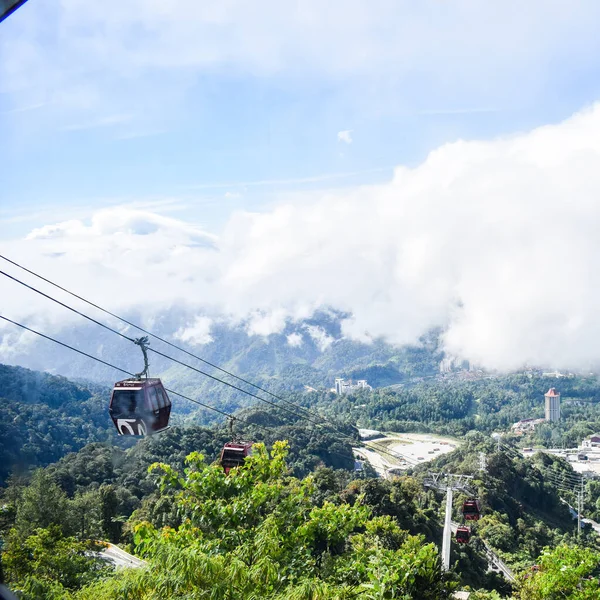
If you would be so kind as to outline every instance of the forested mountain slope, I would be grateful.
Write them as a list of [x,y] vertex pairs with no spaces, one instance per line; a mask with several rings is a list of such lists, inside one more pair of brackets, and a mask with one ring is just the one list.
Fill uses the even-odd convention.
[[97,386],[88,386],[72,382],[64,378],[17,367],[11,367],[0,364],[0,485],[11,472],[25,471],[32,466],[43,466],[51,463],[93,441],[114,442],[117,436],[113,434],[113,425],[108,418],[106,389],[101,394]]
[[[131,320],[208,361],[276,392],[302,391],[307,386],[318,388],[332,388],[335,377],[367,378],[375,387],[397,383],[417,375],[430,375],[437,372],[439,362],[443,355],[438,347],[439,332],[435,331],[425,336],[415,346],[397,347],[377,339],[367,344],[345,338],[342,334],[342,321],[345,315],[332,311],[318,313],[313,318],[296,322],[287,322],[281,331],[263,335],[253,329],[249,323],[233,323],[222,318],[213,321],[209,332],[199,333],[197,323],[202,317],[184,306],[175,306],[148,319],[134,313],[125,315]],[[16,348],[10,358],[13,363],[70,377],[110,384],[120,376],[113,369],[43,339],[33,338],[21,354]],[[128,371],[137,372],[143,367],[142,355],[135,345],[95,325],[82,321],[57,330],[44,332]],[[253,400],[236,391],[150,352],[150,373],[163,377],[169,386],[190,395],[197,394],[230,410],[249,405]],[[151,347],[213,375],[230,380],[219,371],[152,338]],[[127,326],[122,332],[133,338],[143,334],[139,331]],[[197,407],[182,400],[181,407],[187,411],[196,411]],[[207,424],[212,418],[210,414],[200,413]]]
[[[576,548],[575,525],[543,471],[548,468],[556,472],[569,465],[535,465],[494,448],[483,437],[471,436],[461,449],[438,459],[432,469],[475,474],[473,485],[481,499],[483,518],[475,525],[473,541],[465,548],[454,545],[451,573],[441,575],[439,557],[444,500],[439,493],[424,486],[425,470],[393,480],[358,479],[350,472],[320,467],[303,479],[293,477],[286,465],[287,443],[276,442],[269,453],[262,445],[244,467],[227,477],[217,464],[212,465],[196,450],[183,459],[185,448],[216,449],[219,433],[200,429],[152,438],[124,451],[95,443],[34,474],[30,482],[13,481],[3,494],[4,507],[0,527],[5,543],[2,562],[10,584],[24,591],[24,599],[50,598],[54,600],[128,598],[212,598],[233,600],[250,598],[299,599],[449,598],[453,590],[466,587],[484,589],[475,598],[514,598],[542,600],[547,578],[557,569],[552,555],[539,559],[549,545],[563,561],[571,561],[570,548],[577,550],[579,579],[553,583],[581,594],[562,593],[561,598],[593,599],[600,589],[597,579],[582,580],[593,573],[600,556],[594,536],[586,532]],[[147,569],[110,574],[91,556],[83,562],[79,553],[99,538],[126,543],[149,563]],[[514,589],[497,574],[489,573],[483,539],[523,574]],[[487,453],[488,471],[477,473],[479,452]],[[528,579],[532,564],[548,565]],[[459,514],[461,495],[455,497],[455,519]],[[163,464],[148,468],[148,462],[157,459]]]

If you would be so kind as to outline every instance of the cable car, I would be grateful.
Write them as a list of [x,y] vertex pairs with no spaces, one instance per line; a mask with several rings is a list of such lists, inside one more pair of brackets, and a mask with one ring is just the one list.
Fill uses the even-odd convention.
[[148,337],[146,336],[131,341],[139,346],[143,354],[144,362],[144,370],[132,378],[116,382],[112,392],[109,407],[109,413],[120,435],[139,435],[143,436],[162,431],[167,429],[171,410],[171,402],[160,379],[156,378],[148,378],[149,365],[147,352],[149,345]]
[[171,402],[159,378],[138,379],[134,378],[116,382],[112,392],[109,407],[109,413],[120,435],[139,435],[143,436],[159,432],[167,429],[171,410]]
[[478,499],[471,498],[466,500],[463,504],[462,511],[463,516],[465,520],[472,520],[476,521],[480,519],[480,507]]
[[457,543],[461,544],[465,544],[469,543],[471,536],[471,531],[469,527],[463,526],[459,526],[457,529],[455,538]]
[[233,441],[225,444],[222,451],[220,461],[225,473],[228,474],[231,469],[243,465],[246,457],[251,455],[252,451],[252,442],[237,441]]

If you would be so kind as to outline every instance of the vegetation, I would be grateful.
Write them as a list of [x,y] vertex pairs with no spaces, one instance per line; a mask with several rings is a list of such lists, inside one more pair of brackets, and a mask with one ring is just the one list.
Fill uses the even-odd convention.
[[0,485],[4,483],[10,473],[26,472],[31,467],[44,466],[56,461],[69,452],[74,451],[93,441],[116,442],[111,421],[107,418],[106,393],[100,395],[96,386],[78,385],[64,378],[31,371],[23,368],[0,365]]
[[[230,433],[225,425],[174,427],[163,434],[127,443],[114,437],[105,411],[106,390],[20,369],[3,367],[5,411],[16,410],[23,423],[6,420],[1,450],[8,462],[3,473],[7,480],[0,499],[1,576],[25,599],[80,600],[110,598],[392,598],[449,598],[452,590],[467,587],[476,599],[533,599],[549,597],[586,599],[598,596],[598,545],[594,532],[584,530],[577,539],[575,523],[556,489],[556,481],[566,481],[574,474],[566,461],[543,453],[525,461],[514,448],[498,447],[487,434],[500,423],[516,421],[515,411],[539,410],[548,379],[513,375],[469,382],[421,382],[338,398],[326,392],[298,393],[293,399],[328,416],[334,427],[308,422],[282,408],[265,410],[261,405],[240,410],[234,435],[259,442],[256,455],[227,477],[215,461]],[[355,424],[462,433],[470,424],[486,434],[470,431],[459,449],[392,481],[369,478],[374,472],[354,473],[351,446],[358,441]],[[453,546],[451,573],[441,576],[438,552],[444,511],[442,494],[426,486],[428,470],[470,474],[484,513],[468,546]],[[592,379],[574,378],[561,385],[567,422],[582,409],[594,411],[596,384]],[[114,572],[99,556],[99,540],[121,543],[148,561],[144,570]],[[515,587],[488,568],[487,550],[495,551],[519,576]],[[600,483],[591,480],[586,486],[585,511],[593,517],[600,508]],[[458,519],[464,495],[455,494],[454,516]],[[37,430],[35,424],[51,418],[55,410],[57,422]],[[573,505],[576,498],[561,490],[561,496]],[[539,445],[553,442],[540,431]],[[486,456],[486,469],[479,472],[480,456]],[[532,445],[532,437],[511,442]],[[382,378],[390,374],[386,367],[377,371]],[[22,426],[23,440],[14,431]],[[39,455],[48,443],[48,456]]]
[[187,467],[183,475],[165,464],[156,464],[151,469],[161,473],[161,488],[173,492],[182,520],[180,526],[158,529],[150,523],[140,523],[134,528],[136,549],[150,564],[144,572],[127,572],[82,590],[80,598],[113,598],[120,594],[127,598],[167,597],[172,598],[202,597],[239,599],[254,598],[376,598],[395,597],[444,598],[453,586],[441,574],[435,545],[424,543],[423,536],[411,536],[389,517],[375,517],[364,503],[336,503],[326,500],[321,505],[313,503],[316,487],[313,476],[300,481],[286,474],[286,444],[277,442],[270,456],[263,445],[257,445],[255,455],[227,478],[218,466],[207,466],[201,454],[193,453],[187,459]]

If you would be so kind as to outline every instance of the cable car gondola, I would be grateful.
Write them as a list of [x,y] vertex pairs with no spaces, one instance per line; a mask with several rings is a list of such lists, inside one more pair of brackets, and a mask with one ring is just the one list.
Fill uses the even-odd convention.
[[244,464],[246,457],[252,455],[252,442],[236,440],[234,436],[233,427],[235,417],[229,418],[229,427],[232,440],[224,445],[221,454],[220,463],[224,470],[227,476],[232,468],[241,466]]
[[462,511],[463,516],[465,520],[472,520],[476,521],[480,519],[480,509],[479,500],[472,498],[466,500],[463,504]]
[[116,382],[113,389],[109,405],[109,413],[120,435],[147,435],[159,432],[167,429],[171,410],[171,402],[160,379],[147,377],[148,365],[147,352],[148,338],[144,337],[134,341],[141,347],[144,356],[145,366],[144,371],[132,378]]
[[233,468],[238,467],[243,465],[247,456],[251,455],[252,442],[247,442],[241,441],[239,442],[233,441],[225,444],[222,450],[220,461],[226,475]]
[[457,543],[461,544],[465,544],[469,543],[471,536],[471,531],[469,527],[463,526],[459,526],[457,529],[455,538]]
[[109,412],[116,427],[119,435],[146,435],[159,432],[167,429],[171,410],[171,402],[159,378],[149,378],[147,379],[129,379],[116,382],[112,392],[109,408]]

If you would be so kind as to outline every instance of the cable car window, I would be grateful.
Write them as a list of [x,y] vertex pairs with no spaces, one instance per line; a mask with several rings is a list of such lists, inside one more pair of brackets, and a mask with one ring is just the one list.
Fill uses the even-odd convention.
[[162,386],[155,386],[154,389],[156,393],[159,408],[163,409],[166,405],[161,387]]
[[155,411],[159,410],[162,406],[161,400],[158,393],[156,385],[147,389],[151,410]]
[[115,414],[134,414],[137,408],[143,408],[144,394],[143,390],[119,389],[115,389],[113,394],[111,407]]
[[162,394],[164,402],[164,406],[167,407],[171,405],[171,403],[165,390],[163,389],[161,389]]

